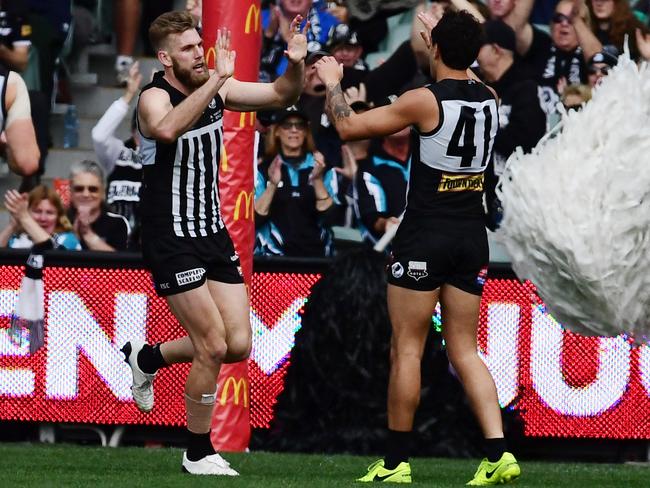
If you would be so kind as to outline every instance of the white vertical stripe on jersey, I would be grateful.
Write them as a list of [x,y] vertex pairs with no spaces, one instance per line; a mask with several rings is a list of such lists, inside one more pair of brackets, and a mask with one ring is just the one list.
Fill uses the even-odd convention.
[[[215,183],[215,201],[217,210],[217,224],[219,229],[223,229],[225,226],[222,219],[221,212],[221,205],[218,187]],[[221,153],[215,154],[215,158],[214,162],[215,166],[215,181],[218,182],[218,174],[221,157]],[[221,125],[218,132],[218,136],[221,143],[219,148],[223,148],[224,156],[226,151],[224,141],[223,125]]]
[[182,158],[182,141],[180,138],[177,142],[176,151],[172,175],[172,211],[174,232],[176,236],[180,237],[184,236],[181,225],[180,206],[181,191],[180,186]]
[[[219,228],[217,223],[220,218],[220,212],[218,194],[217,190],[218,178],[219,163],[221,155],[219,151],[223,148],[222,130],[220,126],[218,130],[210,133],[210,140],[214,149],[212,161],[206,162],[206,164],[211,164],[213,172],[214,178],[211,194],[211,201],[206,203],[210,205],[210,213],[215,212],[215,217],[211,224],[212,224],[211,228],[214,233],[218,232]],[[219,144],[217,141],[217,136],[219,139]]]
[[[207,231],[205,230],[206,224],[206,206],[210,203],[205,201],[205,192],[206,182],[204,177],[200,178],[198,192],[199,190],[199,200],[200,204],[199,211],[199,227],[198,232],[200,236],[204,237],[208,235]],[[206,166],[205,155],[204,151],[199,159],[199,171],[201,175],[205,175],[205,168]],[[213,149],[214,149],[216,145],[211,135],[210,141]]]
[[186,212],[186,218],[188,233],[190,237],[196,237],[195,229],[196,225],[196,221],[194,219],[194,206],[200,202],[197,202],[194,194],[194,181],[196,174],[196,170],[194,162],[195,155],[195,151],[202,155],[203,149],[200,138],[196,137],[188,138],[188,155],[185,163],[187,167],[187,178],[185,190]]

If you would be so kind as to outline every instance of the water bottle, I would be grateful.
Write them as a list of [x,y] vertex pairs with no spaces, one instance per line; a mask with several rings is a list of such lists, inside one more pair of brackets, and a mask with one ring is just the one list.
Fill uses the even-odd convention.
[[71,104],[69,105],[64,117],[64,148],[73,148],[78,147],[78,134],[79,124],[76,106]]

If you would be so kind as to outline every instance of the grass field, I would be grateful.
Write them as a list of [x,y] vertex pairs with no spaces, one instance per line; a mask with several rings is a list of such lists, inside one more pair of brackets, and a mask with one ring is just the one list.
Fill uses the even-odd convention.
[[[150,488],[183,486],[200,487],[206,486],[243,487],[361,487],[352,481],[364,472],[366,465],[375,460],[367,457],[282,454],[259,452],[244,454],[228,454],[224,456],[242,475],[236,478],[193,477],[180,472],[181,451],[177,449],[111,448],[82,447],[69,445],[48,446],[25,444],[0,444],[0,487],[143,487]],[[522,477],[513,485],[517,487],[599,487],[633,488],[650,486],[650,467],[642,466],[607,464],[522,462]],[[417,458],[411,461],[415,486],[460,487],[470,478],[477,464],[477,460],[461,460]]]

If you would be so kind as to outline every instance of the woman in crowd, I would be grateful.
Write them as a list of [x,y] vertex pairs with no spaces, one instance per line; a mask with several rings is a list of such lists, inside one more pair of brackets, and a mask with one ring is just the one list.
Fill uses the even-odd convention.
[[268,159],[258,166],[255,195],[256,253],[263,254],[297,256],[325,256],[330,254],[331,238],[329,227],[335,223],[341,209],[337,196],[337,179],[333,170],[327,170],[322,154],[314,153],[314,146],[307,115],[293,107],[276,114],[275,122],[269,133],[266,151]]
[[0,246],[12,248],[31,248],[34,243],[40,243],[52,238],[55,249],[80,250],[81,248],[79,241],[72,230],[72,226],[66,215],[61,200],[55,191],[43,185],[39,185],[28,194],[22,194],[10,189],[5,196],[5,205],[11,216],[10,224],[0,232]]
[[71,203],[69,214],[73,227],[79,238],[83,249],[97,251],[126,251],[129,231],[128,221],[122,216],[108,212],[105,202],[105,176],[102,167],[96,162],[88,160],[75,163],[71,166],[70,179]]
[[603,46],[612,45],[622,54],[626,34],[628,37],[631,57],[634,59],[639,59],[640,55],[637,44],[636,33],[636,29],[640,29],[641,33],[647,33],[648,29],[636,17],[633,13],[628,0],[589,0],[587,1],[592,18],[592,29],[594,33]]

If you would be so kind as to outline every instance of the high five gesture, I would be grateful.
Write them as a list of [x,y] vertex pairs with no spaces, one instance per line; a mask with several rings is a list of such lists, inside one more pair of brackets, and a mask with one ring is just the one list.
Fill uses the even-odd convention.
[[236,52],[230,49],[231,37],[231,32],[227,29],[219,29],[217,32],[217,39],[215,45],[215,71],[219,78],[230,78],[234,73]]

